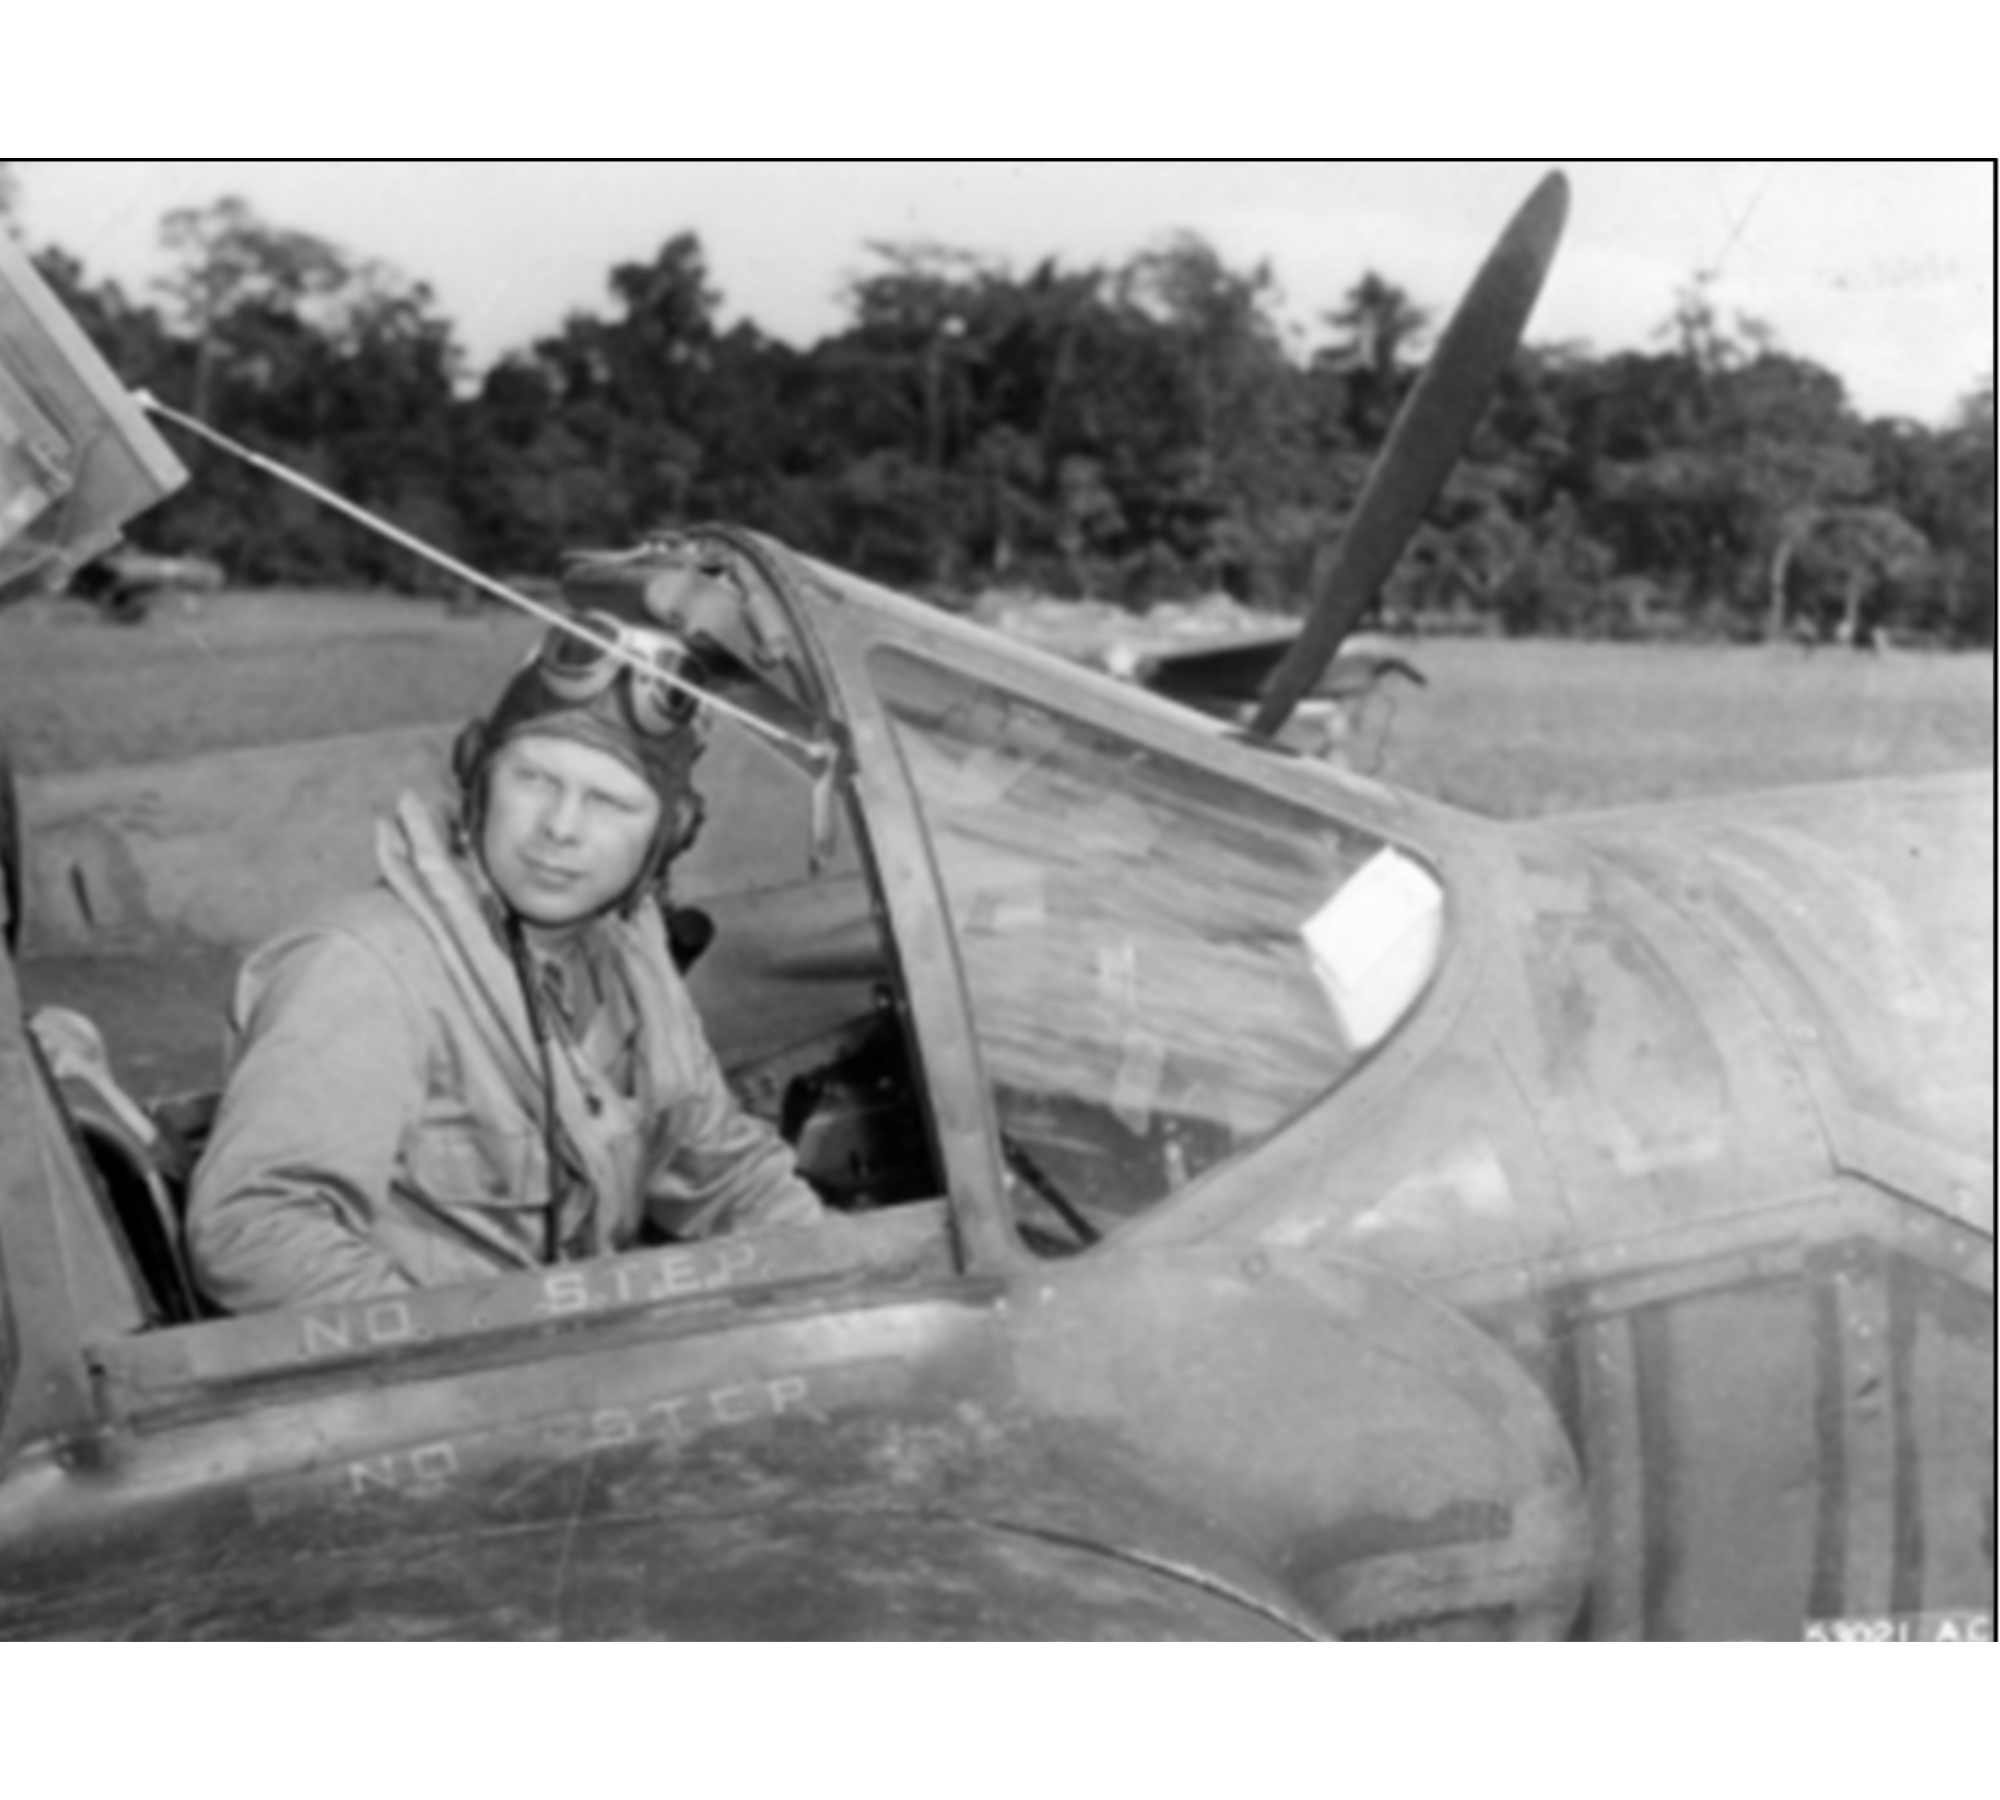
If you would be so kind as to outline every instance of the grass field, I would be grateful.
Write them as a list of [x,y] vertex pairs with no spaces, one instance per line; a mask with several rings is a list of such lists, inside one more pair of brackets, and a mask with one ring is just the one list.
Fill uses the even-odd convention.
[[[1871,655],[1822,650],[1433,639],[1411,651],[1429,685],[1392,684],[1360,736],[1356,762],[1375,774],[1479,812],[1510,817],[1793,783],[1993,764],[1995,749],[1995,665],[1992,655]],[[535,623],[496,611],[457,617],[434,605],[355,594],[221,596],[133,627],[108,626],[72,602],[0,612],[0,725],[24,774],[87,768],[466,717],[484,705],[538,635]]]
[[[1396,685],[1377,701],[1354,746],[1357,767],[1478,812],[1511,817],[1799,783],[1993,765],[1995,749],[1994,657],[1438,639],[1413,648],[1428,685]],[[467,717],[482,708],[539,635],[535,624],[495,612],[455,617],[440,607],[369,595],[221,596],[133,627],[113,626],[69,602],[0,612],[0,727],[23,774],[51,773]],[[213,1083],[231,957],[181,950],[143,958],[66,958],[22,970],[28,1000],[80,1006],[103,1026],[129,1084],[143,1094]]]
[[1424,644],[1416,654],[1431,683],[1398,707],[1380,773],[1401,784],[1490,816],[1515,817],[1796,784],[1993,766],[1995,756],[1995,663],[1992,655],[1879,655],[1783,648],[1455,640]]
[[[1412,651],[1429,680],[1423,689],[1394,683],[1361,734],[1357,761],[1371,772],[1478,812],[1513,818],[1639,800],[1989,764],[1994,760],[1994,658],[1706,646],[1433,640]],[[486,702],[539,634],[534,622],[492,610],[467,618],[430,604],[355,594],[264,594],[213,598],[135,626],[110,626],[69,601],[0,613],[0,727],[26,775],[468,717]]]
[[324,737],[468,716],[484,704],[537,638],[535,623],[495,609],[468,616],[450,614],[441,605],[356,594],[270,593],[220,596],[165,606],[141,626],[111,625],[79,602],[42,602],[0,613],[0,727],[25,775],[160,760],[213,750]]

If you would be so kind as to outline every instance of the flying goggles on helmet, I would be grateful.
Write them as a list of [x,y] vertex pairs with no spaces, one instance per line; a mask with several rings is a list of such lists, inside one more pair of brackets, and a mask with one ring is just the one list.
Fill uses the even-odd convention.
[[538,653],[537,664],[543,685],[556,699],[581,706],[617,687],[623,695],[630,725],[645,737],[665,737],[689,724],[703,695],[695,680],[698,670],[686,644],[675,638],[626,624],[606,613],[590,612],[550,630]]

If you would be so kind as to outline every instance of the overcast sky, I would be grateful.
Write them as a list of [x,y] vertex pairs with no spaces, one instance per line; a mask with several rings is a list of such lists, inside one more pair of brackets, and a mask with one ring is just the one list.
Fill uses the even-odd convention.
[[[1513,208],[1547,165],[1521,162],[1098,161],[406,162],[49,161],[19,165],[23,225],[32,244],[56,243],[138,290],[158,271],[157,221],[168,208],[242,194],[272,223],[308,230],[430,283],[476,365],[556,327],[567,309],[606,309],[605,275],[615,262],[647,259],[676,231],[698,233],[725,312],[801,344],[839,325],[842,282],[868,266],[867,242],[928,240],[989,255],[1022,271],[1049,254],[1068,266],[1116,262],[1178,228],[1203,234],[1236,266],[1269,261],[1292,316],[1308,333],[1364,270],[1375,268],[1443,317]],[[1716,270],[1719,302],[1774,325],[1782,346],[1835,370],[1860,410],[1940,421],[1993,365],[1994,178],[1990,162],[1570,162],[1575,198],[1566,243],[1529,334],[1536,340],[1579,339],[1599,351],[1648,346],[1693,272]]]

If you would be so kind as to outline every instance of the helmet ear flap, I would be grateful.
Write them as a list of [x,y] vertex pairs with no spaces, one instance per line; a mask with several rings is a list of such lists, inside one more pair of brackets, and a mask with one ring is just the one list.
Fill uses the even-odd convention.
[[668,893],[669,875],[672,863],[693,844],[703,822],[706,809],[702,800],[691,788],[684,790],[677,801],[667,802],[644,865],[618,910],[627,917],[649,896],[660,906],[664,918],[673,912]]
[[468,851],[477,843],[482,829],[485,793],[486,752],[490,734],[485,720],[474,720],[461,729],[453,743],[450,759],[451,771],[459,792],[457,830],[460,847]]
[[485,720],[473,720],[463,727],[454,740],[450,758],[451,771],[462,796],[469,797],[480,773],[486,749],[488,734]]

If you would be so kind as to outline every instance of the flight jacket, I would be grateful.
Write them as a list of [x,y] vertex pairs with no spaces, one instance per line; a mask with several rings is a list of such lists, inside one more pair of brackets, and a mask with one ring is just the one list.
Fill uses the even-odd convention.
[[[190,1261],[207,1296],[226,1311],[362,1299],[530,1268],[547,1260],[551,1190],[544,1124],[545,1069],[490,890],[425,803],[406,795],[376,834],[380,883],[258,948],[242,968],[230,1020],[230,1070],[218,1116],[193,1181],[187,1224]],[[608,914],[586,926],[595,963],[621,983],[629,1037],[610,1058],[590,1059],[554,1030],[549,1069],[559,1129],[561,1237],[567,1257],[630,1248],[647,1222],[672,1239],[820,1221],[823,1209],[775,1132],[743,1110],[728,1087],[666,944],[656,908],[645,904],[629,920]],[[629,1071],[629,1093],[603,1072],[603,1062]]]

